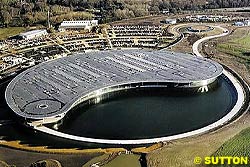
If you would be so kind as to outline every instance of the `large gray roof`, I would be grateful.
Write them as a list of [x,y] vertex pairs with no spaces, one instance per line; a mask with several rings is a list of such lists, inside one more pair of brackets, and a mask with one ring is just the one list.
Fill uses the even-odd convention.
[[6,92],[6,100],[8,104],[14,112],[23,117],[37,119],[41,119],[45,117],[52,117],[62,113],[68,111],[77,100],[85,95],[102,88],[130,83],[149,82],[162,82],[185,83],[191,83],[205,81],[218,77],[222,73],[223,69],[219,64],[210,60],[196,57],[191,55],[179,53],[174,53],[166,51],[132,50],[114,50],[110,51],[104,51],[84,53],[77,53],[71,56],[43,63],[29,69],[18,75],[8,86]]

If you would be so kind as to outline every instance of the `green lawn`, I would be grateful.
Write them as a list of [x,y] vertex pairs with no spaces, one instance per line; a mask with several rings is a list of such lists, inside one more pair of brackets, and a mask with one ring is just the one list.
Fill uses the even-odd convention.
[[96,163],[103,160],[104,159],[108,158],[108,154],[103,154],[103,155],[96,157],[89,161],[81,167],[88,167],[95,163]]
[[238,57],[248,60],[250,60],[250,32],[243,29],[239,29],[235,31],[233,35],[233,38],[227,41],[227,40],[223,43],[218,44],[218,50],[225,53]]
[[250,157],[250,128],[246,128],[248,129],[243,130],[238,134],[223,144],[214,154],[214,156],[243,156]]
[[[230,39],[225,39],[225,42],[218,44],[218,49],[223,52],[236,57],[239,58],[238,61],[243,62],[248,65],[250,64],[250,29],[248,28],[237,28],[232,34],[229,38]],[[250,128],[246,128],[230,139],[221,146],[214,154],[216,156],[250,156]]]
[[244,48],[249,48],[250,42],[250,35],[248,32],[245,36],[239,39],[232,40],[232,41],[230,42],[235,43],[242,46]]
[[140,156],[141,155],[125,155],[123,154],[117,157],[113,160],[107,164],[102,167],[141,167],[139,160]]
[[18,34],[26,30],[26,28],[22,27],[11,27],[7,28],[0,28],[0,40],[3,40],[11,36],[17,35]]
[[[114,159],[110,162],[109,162],[102,167],[141,167],[139,160],[140,156],[141,155],[137,155],[133,154],[129,155],[121,154],[123,155],[120,155]],[[104,154],[104,155],[97,157],[88,162],[81,167],[88,167],[95,163],[96,163],[108,158],[108,154]]]
[[250,50],[250,36],[248,37],[246,37],[242,39],[238,39],[233,41],[229,41],[228,43],[223,43],[218,45],[219,49],[230,53],[231,52],[235,53],[236,55],[236,56],[240,54],[244,55],[242,54],[245,52],[249,52]]

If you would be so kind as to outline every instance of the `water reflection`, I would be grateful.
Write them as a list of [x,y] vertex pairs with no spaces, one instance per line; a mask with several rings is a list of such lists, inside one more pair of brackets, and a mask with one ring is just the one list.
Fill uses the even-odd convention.
[[[94,101],[85,103],[79,108],[74,109],[73,114],[67,116],[65,120],[53,126],[64,132],[90,137],[117,139],[129,139],[149,137],[154,137],[174,134],[198,128],[215,121],[223,116],[230,110],[236,99],[235,94],[235,90],[221,77],[216,86],[210,87],[208,92],[204,93],[197,93],[197,90],[190,90],[185,93],[182,91],[163,90],[155,89],[150,91],[140,90],[132,90],[125,92],[121,92],[118,94],[107,94]],[[10,80],[0,84],[0,121],[7,122],[0,127],[0,138],[9,141],[21,141],[22,144],[27,144],[33,146],[48,146],[52,148],[83,148],[118,147],[113,145],[108,145],[88,143],[77,142],[51,136],[35,131],[20,124],[15,114],[10,110],[5,101],[4,96],[5,88]],[[93,103],[99,103],[94,106]]]
[[107,139],[136,139],[160,137],[172,135],[194,130],[208,125],[225,116],[236,102],[235,91],[221,76],[216,83],[202,89],[187,89],[153,88],[139,88],[113,93],[106,94],[86,102],[71,111],[65,118],[59,127],[59,131],[75,135],[87,137]]

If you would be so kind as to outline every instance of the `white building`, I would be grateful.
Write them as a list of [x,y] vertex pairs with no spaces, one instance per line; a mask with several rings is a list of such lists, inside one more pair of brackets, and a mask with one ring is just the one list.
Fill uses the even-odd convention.
[[18,35],[24,39],[32,39],[40,37],[45,36],[48,34],[47,31],[48,30],[43,29],[39,30],[34,30],[26,32],[20,34]]
[[169,9],[163,9],[161,12],[164,14],[169,14]]
[[192,15],[190,16],[186,16],[186,21],[195,22],[215,22],[226,21],[230,21],[230,18],[228,16],[216,15]]
[[244,23],[245,26],[250,26],[250,20],[245,20]]
[[79,20],[77,21],[64,21],[60,24],[59,29],[59,31],[64,31],[68,29],[79,29],[90,30],[93,26],[97,26],[98,24],[98,20]]
[[165,20],[166,24],[176,24],[177,22],[177,20],[175,19],[167,19]]
[[234,25],[237,26],[243,26],[246,25],[242,22],[235,22]]

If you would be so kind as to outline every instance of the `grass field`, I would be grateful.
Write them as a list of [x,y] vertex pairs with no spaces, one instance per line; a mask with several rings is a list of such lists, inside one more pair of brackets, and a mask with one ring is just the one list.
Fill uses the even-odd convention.
[[[141,155],[137,155],[133,154],[129,155],[121,154],[123,155],[120,155],[114,159],[103,166],[104,167],[141,167],[139,160],[140,156]],[[107,154],[105,154],[98,157],[94,158],[90,161],[83,165],[82,167],[87,167],[91,166],[91,165],[101,161],[108,158],[109,155]]]
[[141,167],[139,160],[140,156],[138,155],[125,155],[123,154],[119,156],[112,161],[102,167]]
[[0,40],[3,40],[8,38],[8,37],[16,35],[26,30],[26,28],[22,27],[11,27],[7,28],[0,28]]
[[[246,113],[245,115],[241,117],[236,121],[216,131],[202,135],[190,138],[182,139],[169,143],[162,148],[147,154],[147,159],[148,167],[164,167],[168,166],[175,167],[198,167],[194,163],[194,157],[198,156],[203,158],[209,156],[216,154],[224,153],[223,150],[229,153],[225,155],[234,155],[238,154],[242,156],[246,154],[250,155],[250,143],[249,145],[250,137],[250,131],[249,127],[250,123],[250,114]],[[221,50],[223,44],[237,45],[237,48],[241,48],[242,44],[244,49],[248,49],[250,47],[249,43],[249,28],[240,28],[235,31],[232,35],[218,39],[215,39],[217,43],[218,48]],[[240,57],[241,53],[234,56],[233,57],[231,53],[232,51],[225,49],[229,54],[216,54],[216,58],[228,66],[235,70],[243,76],[247,76],[246,81],[250,83],[249,72],[244,65],[243,61],[246,62],[247,56],[243,55],[244,59]],[[179,44],[184,48],[183,42]]]
[[103,155],[96,157],[92,159],[82,166],[83,167],[89,167],[93,164],[103,160],[107,158],[108,158],[109,155],[107,154],[103,154]]
[[218,44],[217,49],[220,51],[230,55],[244,59],[246,63],[250,63],[250,29],[240,28],[234,31],[231,37],[231,39],[225,40],[225,42]]
[[140,156],[138,155],[125,155],[123,154],[119,156],[107,164],[102,167],[141,167],[139,160]]
[[243,156],[250,157],[250,142],[249,144],[250,138],[250,128],[248,128],[242,131],[238,134],[223,144],[214,154],[214,156],[229,156],[227,155],[234,156]]

